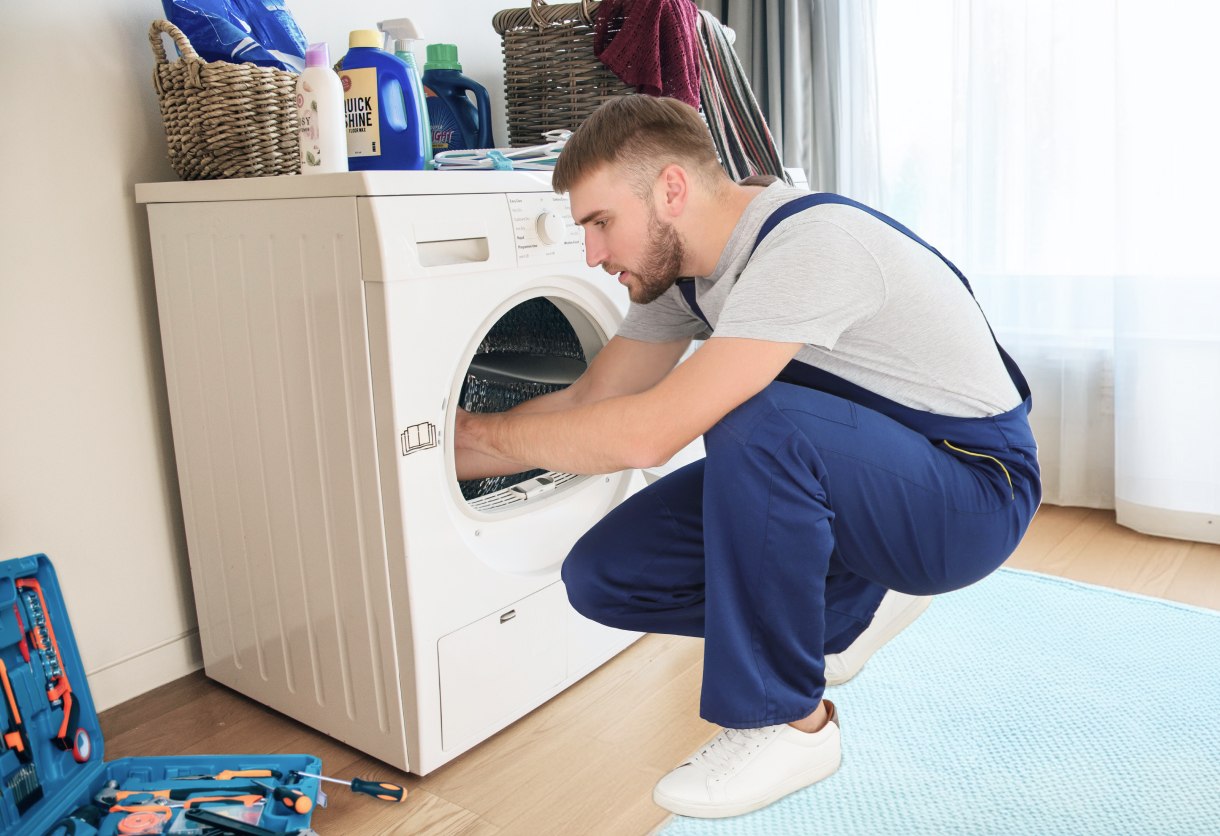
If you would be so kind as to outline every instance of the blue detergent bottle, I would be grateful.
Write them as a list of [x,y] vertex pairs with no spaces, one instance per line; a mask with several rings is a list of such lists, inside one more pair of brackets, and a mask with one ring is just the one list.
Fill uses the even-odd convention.
[[383,35],[375,30],[355,30],[349,34],[349,50],[344,57],[339,75],[344,92],[344,113],[346,129],[349,170],[424,170],[426,157],[422,134],[419,128],[421,118],[417,101],[409,95],[412,69],[401,59],[381,49]]
[[[432,128],[432,148],[434,153],[463,149],[483,149],[492,147],[490,100],[486,88],[461,73],[457,47],[452,44],[429,44],[427,48],[427,58],[423,80],[427,109]],[[474,93],[478,107],[469,99],[467,92]]]

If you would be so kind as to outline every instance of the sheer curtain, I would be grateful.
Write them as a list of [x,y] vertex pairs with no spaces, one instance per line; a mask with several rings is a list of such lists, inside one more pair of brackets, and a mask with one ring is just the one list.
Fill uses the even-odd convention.
[[[1220,13],[1207,1],[1150,5],[1122,0],[1028,1],[1016,3],[980,3],[969,0],[877,0],[875,27],[881,209],[897,217],[948,255],[967,272],[999,338],[1021,364],[1036,395],[1032,421],[1040,443],[1046,502],[1114,508],[1116,405],[1119,431],[1119,494],[1132,482],[1142,484],[1141,503],[1164,502],[1163,488],[1179,480],[1168,459],[1200,490],[1176,504],[1195,513],[1220,512],[1216,440],[1195,420],[1163,421],[1169,412],[1206,410],[1212,426],[1220,406],[1220,261],[1207,249],[1220,215],[1213,205],[1220,183],[1216,175],[1216,83],[1220,78],[1214,45]],[[1158,343],[1158,362],[1148,363],[1150,328],[1163,336],[1175,313],[1192,316],[1188,342]],[[1164,432],[1181,438],[1167,457]],[[847,146],[847,156],[871,152]]]

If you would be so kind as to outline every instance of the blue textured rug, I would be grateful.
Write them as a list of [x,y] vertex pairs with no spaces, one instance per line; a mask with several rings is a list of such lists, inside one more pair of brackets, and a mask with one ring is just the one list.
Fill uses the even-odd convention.
[[936,598],[926,614],[880,651],[854,680],[827,693],[840,709],[844,744],[843,765],[836,775],[753,814],[722,820],[673,819],[660,831],[666,836],[815,834],[873,836],[921,834],[1163,834],[1175,836],[1220,834],[1220,613],[1015,570],[1002,570],[973,587]]

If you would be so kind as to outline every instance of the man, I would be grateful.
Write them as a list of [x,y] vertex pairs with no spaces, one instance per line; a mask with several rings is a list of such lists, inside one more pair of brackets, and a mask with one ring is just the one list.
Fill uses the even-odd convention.
[[[660,806],[683,815],[718,817],[748,813],[835,772],[840,762],[839,720],[823,689],[853,677],[873,652],[921,614],[931,595],[972,584],[997,568],[1018,544],[1041,498],[1036,446],[1027,424],[1028,390],[1016,367],[999,349],[963,278],[941,256],[892,220],[836,196],[810,195],[780,183],[764,187],[732,183],[719,166],[709,133],[695,110],[673,100],[638,95],[613,99],[592,115],[567,143],[554,174],[556,192],[569,192],[573,217],[585,231],[588,262],[617,274],[633,302],[621,328],[573,386],[498,415],[459,415],[455,437],[460,478],[516,472],[531,466],[588,474],[659,465],[702,434],[707,457],[667,476],[625,501],[586,534],[565,561],[563,575],[572,605],[589,618],[624,629],[705,637],[701,716],[726,728],[708,744],[658,783],[653,797]],[[685,362],[678,363],[692,338],[707,339]]]

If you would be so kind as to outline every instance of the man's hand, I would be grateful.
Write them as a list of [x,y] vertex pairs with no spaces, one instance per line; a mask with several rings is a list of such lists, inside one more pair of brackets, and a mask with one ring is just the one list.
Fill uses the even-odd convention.
[[529,464],[517,462],[492,454],[486,446],[487,425],[501,417],[497,414],[473,414],[459,408],[455,414],[454,439],[455,462],[458,480],[464,480],[514,474],[532,468]]

